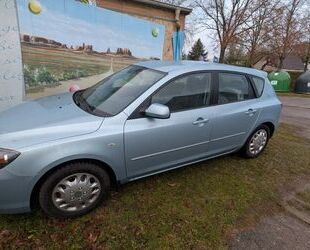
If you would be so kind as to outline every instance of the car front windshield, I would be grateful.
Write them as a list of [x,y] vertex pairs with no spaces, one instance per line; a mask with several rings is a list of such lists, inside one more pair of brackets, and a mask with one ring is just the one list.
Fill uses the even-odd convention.
[[140,66],[132,65],[104,79],[92,87],[86,89],[75,93],[74,98],[75,103],[84,110],[95,115],[104,116],[113,116],[119,113],[144,92],[155,83],[165,76],[165,73]]

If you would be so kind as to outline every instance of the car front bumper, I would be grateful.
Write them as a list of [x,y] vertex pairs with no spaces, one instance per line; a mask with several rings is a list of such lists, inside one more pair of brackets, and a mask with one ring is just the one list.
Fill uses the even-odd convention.
[[0,214],[4,214],[25,213],[31,211],[30,205],[30,201],[31,191],[29,191],[29,183],[31,183],[32,177],[26,176],[19,176],[12,173],[6,168],[2,168],[4,169],[0,169]]

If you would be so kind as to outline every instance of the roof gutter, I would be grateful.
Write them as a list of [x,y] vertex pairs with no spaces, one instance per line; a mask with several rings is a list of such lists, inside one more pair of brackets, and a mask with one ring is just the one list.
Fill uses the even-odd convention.
[[154,0],[134,0],[132,1],[148,5],[155,7],[161,8],[168,9],[175,11],[179,9],[181,13],[187,15],[191,13],[192,11],[192,9],[184,7],[177,6],[172,4],[165,3]]

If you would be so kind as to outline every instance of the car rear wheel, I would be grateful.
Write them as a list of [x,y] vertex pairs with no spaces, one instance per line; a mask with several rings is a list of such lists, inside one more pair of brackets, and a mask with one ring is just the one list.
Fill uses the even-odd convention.
[[250,135],[245,145],[242,150],[243,155],[248,158],[254,158],[260,155],[266,147],[270,137],[270,131],[269,127],[265,125],[261,125]]
[[65,218],[70,218],[84,215],[96,208],[107,198],[110,187],[110,178],[106,171],[102,168],[90,162],[77,162],[68,164],[57,170],[47,178],[41,187],[39,194],[39,202],[41,207],[46,214],[52,217]]

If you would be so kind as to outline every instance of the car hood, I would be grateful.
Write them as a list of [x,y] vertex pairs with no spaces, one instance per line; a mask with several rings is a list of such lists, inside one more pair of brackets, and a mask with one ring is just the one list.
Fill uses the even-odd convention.
[[88,113],[79,108],[73,101],[72,94],[67,93],[65,94],[41,98],[34,101],[26,102],[15,107],[0,113],[0,148],[18,149],[24,147],[69,137],[91,133],[97,130],[100,126],[104,118],[95,116]]

